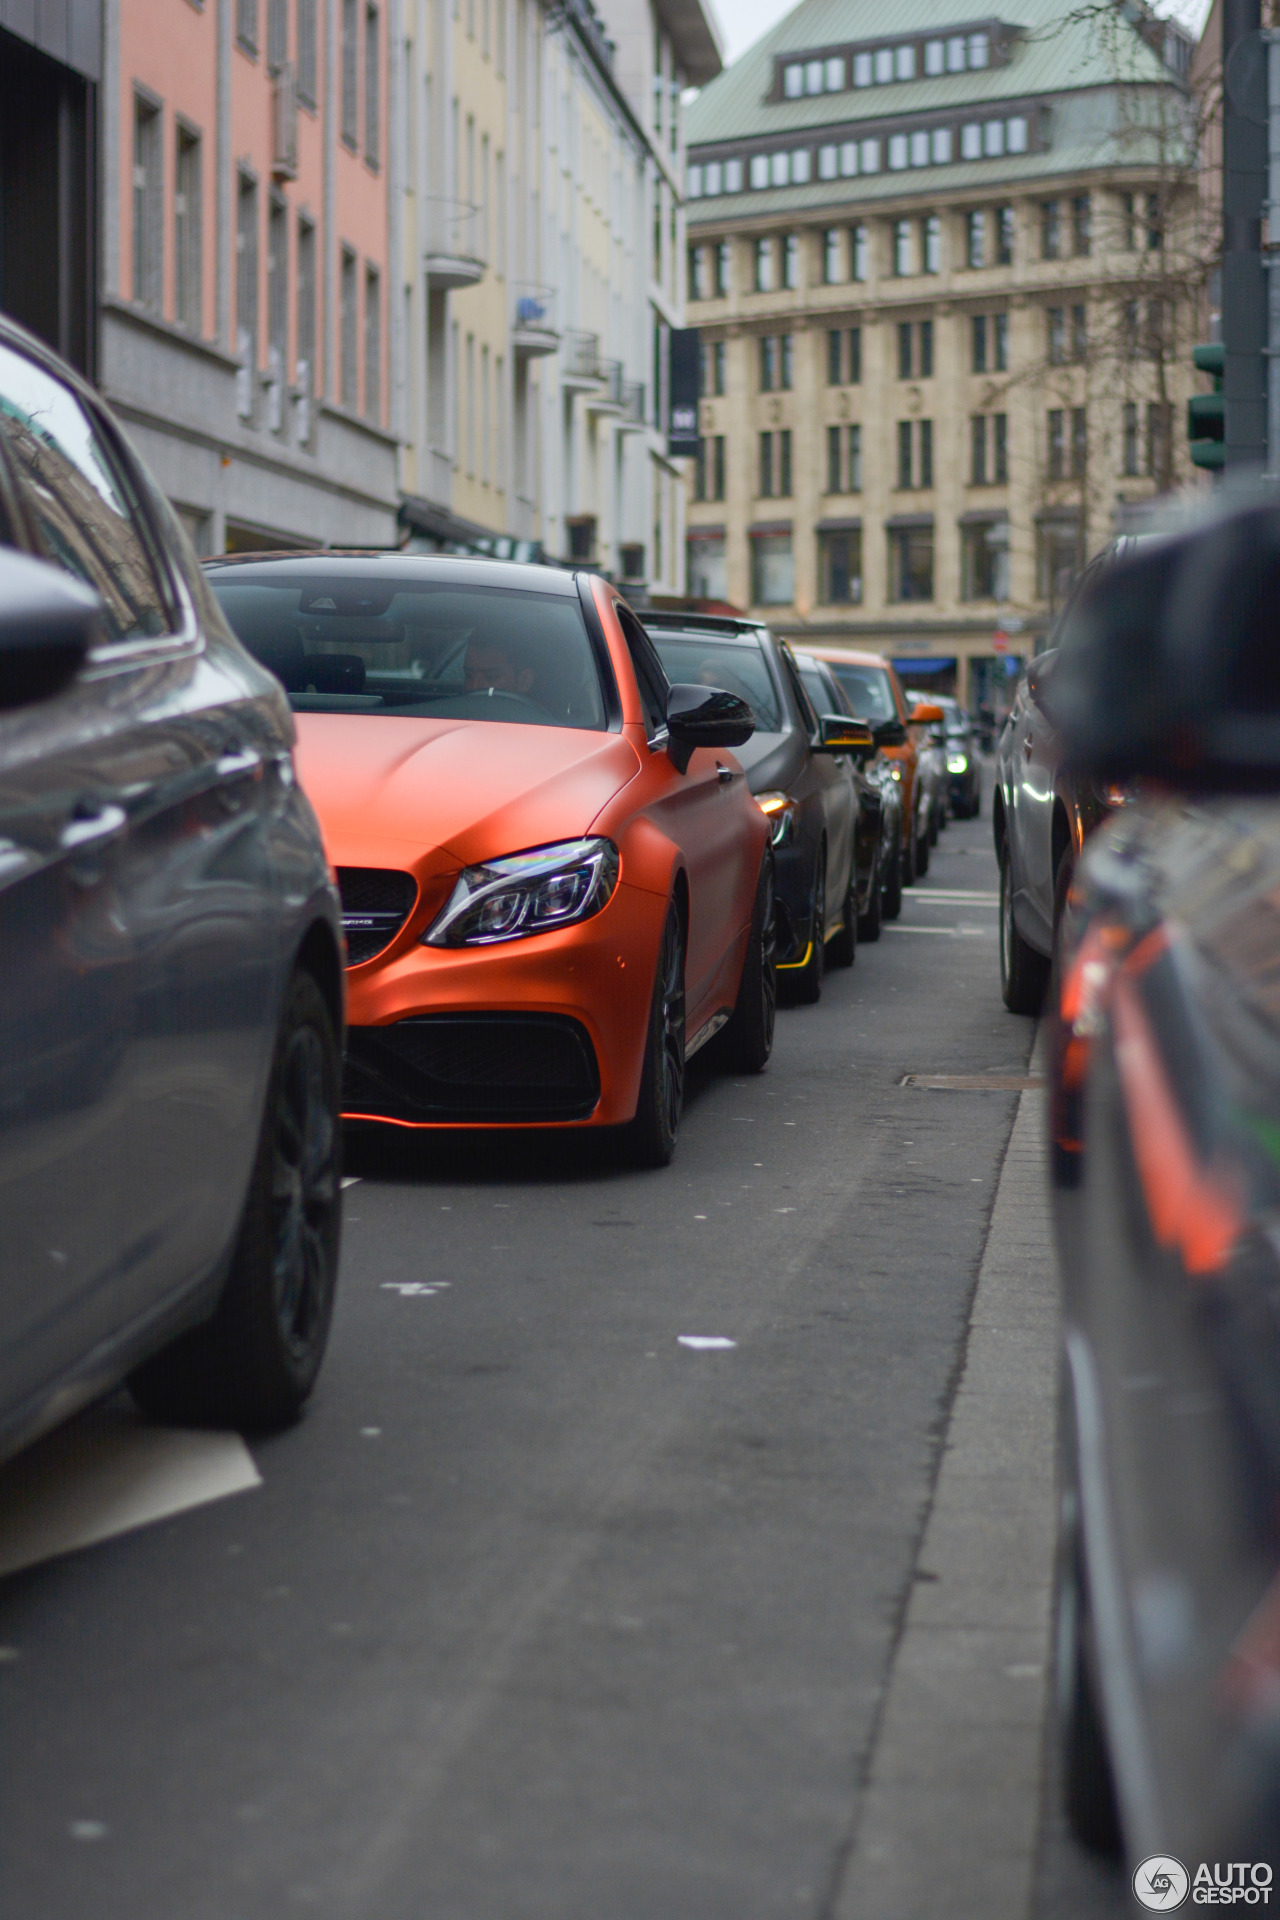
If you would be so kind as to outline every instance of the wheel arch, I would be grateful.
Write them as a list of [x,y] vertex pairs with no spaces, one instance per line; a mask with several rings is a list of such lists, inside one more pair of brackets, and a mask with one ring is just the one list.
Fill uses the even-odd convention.
[[345,986],[343,961],[331,928],[325,921],[318,919],[311,923],[298,947],[294,962],[295,970],[307,971],[315,980],[322,994],[341,1044],[345,1028]]

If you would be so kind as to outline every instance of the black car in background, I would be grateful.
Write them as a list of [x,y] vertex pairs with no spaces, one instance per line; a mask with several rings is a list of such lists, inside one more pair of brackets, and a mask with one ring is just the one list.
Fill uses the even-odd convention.
[[858,908],[857,842],[859,805],[850,751],[832,742],[852,721],[823,726],[806,692],[791,650],[762,625],[746,619],[650,610],[641,615],[671,683],[702,684],[726,689],[749,702],[757,727],[747,744],[735,750],[755,799],[773,822],[779,987],[803,1003],[819,999],[826,964],[852,965],[856,951]]
[[1063,1297],[1065,1402],[1057,1631],[1066,1807],[1079,1837],[1097,1849],[1123,1844],[1131,1863],[1166,1849],[1184,1862],[1246,1861],[1244,1887],[1259,1887],[1280,1860],[1280,682],[1275,615],[1280,603],[1280,505],[1226,508],[1098,573],[1080,595],[1044,696],[1059,738],[1083,780],[1131,786],[1132,797],[1086,846],[1062,920],[1051,1086],[1051,1140]]
[[[858,877],[858,938],[872,943],[879,938],[883,919],[895,919],[902,910],[902,811],[900,783],[891,776],[887,761],[874,743],[851,758],[859,801],[859,821],[856,857]],[[819,716],[833,715],[855,718],[849,696],[828,663],[804,652],[794,654],[801,680]]]
[[969,714],[951,697],[934,695],[934,699],[944,712],[944,735],[948,796],[952,816],[957,819],[979,818],[981,810],[981,770],[977,738]]
[[[919,779],[923,816],[927,821],[927,837],[930,848],[937,845],[939,835],[947,826],[949,818],[949,787],[946,763],[946,736],[944,719],[939,717],[917,728]],[[935,695],[916,689],[905,689],[908,706],[917,711],[922,705],[942,711]]]
[[127,1378],[143,1408],[164,1417],[262,1427],[290,1420],[312,1389],[325,1347],[337,1273],[340,1220],[338,1096],[344,1009],[341,915],[313,811],[294,780],[292,720],[279,685],[234,640],[169,509],[95,394],[34,339],[0,320],[0,1309],[0,1454]]

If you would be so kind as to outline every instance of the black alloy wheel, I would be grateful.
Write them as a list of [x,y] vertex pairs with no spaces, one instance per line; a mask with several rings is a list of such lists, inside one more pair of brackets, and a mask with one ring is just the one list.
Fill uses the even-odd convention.
[[827,941],[828,964],[834,967],[847,968],[855,965],[859,927],[859,920],[857,902],[857,876],[855,860],[851,857],[849,877],[841,912],[841,926]]
[[1010,848],[1007,835],[1001,853],[999,920],[999,954],[1001,991],[1006,1007],[1016,1014],[1037,1015],[1041,1010],[1049,973],[1049,962],[1025,941],[1017,929],[1013,911],[1013,886]]
[[812,900],[808,940],[808,951],[804,965],[789,974],[791,997],[800,1004],[815,1004],[820,999],[825,968],[826,902],[826,850],[824,846],[819,849],[815,865],[812,887]]
[[882,867],[883,853],[881,844],[877,846],[873,861],[873,868],[867,895],[867,906],[865,912],[857,916],[857,937],[860,942],[871,943],[878,941],[881,935],[884,912],[884,882],[882,878]]
[[901,914],[903,889],[903,856],[901,823],[899,823],[883,880],[883,895],[882,918],[887,921],[896,920]]
[[624,1130],[630,1159],[639,1166],[666,1166],[674,1155],[683,1104],[685,1075],[685,988],[683,927],[674,901],[669,905],[659,952],[636,1115]]
[[224,1289],[213,1317],[141,1366],[129,1379],[135,1399],[153,1417],[181,1423],[235,1426],[247,1431],[271,1431],[295,1420],[316,1382],[327,1341],[336,1289],[341,1223],[340,1051],[325,999],[312,975],[298,971],[286,990],[261,1130],[240,1229]]
[[771,851],[766,849],[758,882],[746,956],[733,1016],[716,1042],[720,1064],[728,1071],[759,1074],[769,1061],[774,1038],[777,994],[776,945],[773,860]]

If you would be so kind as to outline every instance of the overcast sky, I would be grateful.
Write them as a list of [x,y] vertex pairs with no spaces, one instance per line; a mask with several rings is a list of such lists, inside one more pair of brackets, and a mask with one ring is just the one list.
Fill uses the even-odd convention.
[[[711,0],[724,31],[726,43],[726,65],[735,60],[765,32],[792,9],[797,0]],[[1192,32],[1198,34],[1209,9],[1210,0],[1167,0],[1155,7],[1157,12],[1173,15],[1184,22]]]

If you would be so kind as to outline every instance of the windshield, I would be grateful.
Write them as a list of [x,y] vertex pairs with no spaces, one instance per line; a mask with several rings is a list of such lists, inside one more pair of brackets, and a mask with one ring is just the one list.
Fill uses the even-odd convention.
[[209,581],[240,641],[282,682],[294,711],[458,718],[604,730],[607,717],[598,673],[577,596],[419,579],[393,581],[367,570],[344,578],[327,569],[308,574],[291,567],[273,579],[267,573],[213,572]]
[[885,669],[832,660],[832,669],[847,693],[854,715],[873,722],[896,719],[898,715],[889,676]]
[[747,701],[752,710],[758,731],[775,733],[783,730],[780,703],[762,647],[749,641],[723,641],[715,637],[667,634],[659,630],[649,634],[671,683],[697,684],[723,689]]
[[819,715],[845,712],[844,702],[836,699],[823,674],[815,667],[801,667],[800,672],[803,685]]

